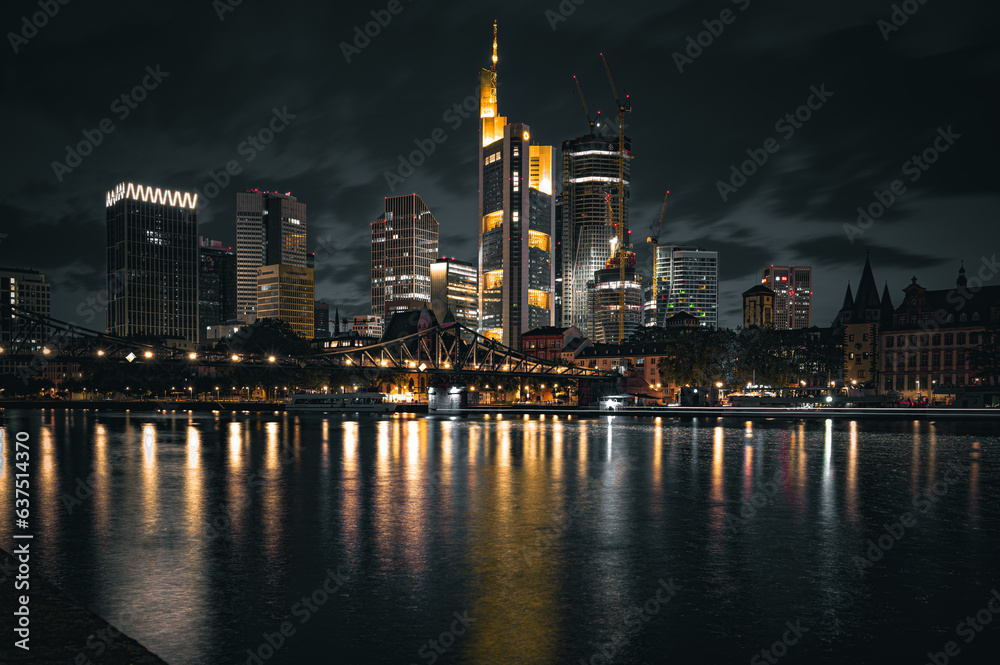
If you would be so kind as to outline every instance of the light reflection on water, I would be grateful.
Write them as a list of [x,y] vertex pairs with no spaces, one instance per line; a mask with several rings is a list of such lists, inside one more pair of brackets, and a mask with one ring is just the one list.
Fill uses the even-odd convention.
[[[703,662],[748,658],[779,637],[785,621],[801,618],[814,628],[795,655],[817,663],[856,644],[893,643],[912,649],[916,660],[939,644],[926,636],[946,633],[997,581],[998,438],[948,423],[786,422],[603,418],[361,419],[264,416],[8,413],[2,431],[9,458],[0,470],[0,505],[12,505],[11,441],[20,428],[33,434],[33,493],[38,570],[172,663],[237,663],[288,615],[296,600],[314,591],[328,568],[349,570],[352,581],[268,662],[312,662],[331,653],[360,662],[421,662],[420,647],[450,628],[454,613],[468,611],[476,623],[437,662],[588,662],[608,642],[620,643],[619,662],[659,662],[682,643]],[[949,465],[961,470],[961,483],[935,503],[907,535],[863,576],[854,563],[888,524],[913,507],[912,496],[939,483]],[[648,623],[630,629],[626,618],[652,596],[660,579],[674,578],[683,591]],[[13,530],[11,511],[0,511],[0,536]],[[786,482],[765,490],[776,474]]]

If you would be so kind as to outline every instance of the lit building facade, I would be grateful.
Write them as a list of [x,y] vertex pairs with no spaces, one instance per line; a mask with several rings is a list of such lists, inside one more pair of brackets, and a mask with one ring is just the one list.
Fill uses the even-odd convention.
[[307,267],[307,206],[289,193],[280,193],[253,189],[237,193],[237,247],[238,319],[250,323],[255,319],[257,300],[257,272],[262,266],[279,265]]
[[[607,139],[592,134],[564,142],[562,148],[563,165],[562,172],[563,221],[562,228],[562,299],[563,325],[575,326],[590,336],[596,335],[592,311],[588,304],[587,283],[595,280],[595,274],[604,269],[612,255],[611,242],[618,238],[613,224],[617,217],[620,152],[617,138]],[[624,208],[622,212],[627,239],[629,224],[628,206],[630,181],[631,142],[627,136],[625,142]]]
[[894,390],[904,395],[904,399],[934,402],[949,402],[956,393],[975,388],[994,385],[991,376],[982,376],[973,362],[974,351],[982,348],[990,330],[1000,325],[1000,286],[981,284],[970,287],[964,266],[960,270],[954,289],[928,290],[917,283],[916,278],[904,290],[903,301],[887,317],[880,336],[881,391],[886,392]]
[[257,272],[257,292],[256,315],[258,319],[275,318],[287,322],[295,333],[306,339],[313,339],[315,335],[314,300],[314,272],[311,268],[278,264],[260,267]]
[[352,318],[351,330],[360,336],[368,338],[381,339],[384,332],[385,319],[381,316],[373,315],[359,315]]
[[[51,314],[51,287],[44,275],[35,270],[0,267],[0,306],[10,306],[31,314],[48,318]],[[16,342],[33,351],[40,350],[46,341],[47,327],[33,325],[19,321],[18,315],[2,307],[0,311],[0,346]]]
[[437,259],[439,237],[438,222],[420,197],[415,194],[385,198],[385,211],[371,225],[371,306],[373,315],[389,318],[396,313],[429,306],[431,298],[431,264]]
[[[635,265],[626,265],[625,274],[625,303],[624,340],[619,340],[619,329],[621,297],[621,273],[616,261],[611,261],[606,268],[597,271],[585,289],[588,305],[590,330],[587,335],[594,343],[605,344],[616,344],[629,339],[634,332],[643,325],[643,294],[641,277],[636,274]],[[635,258],[630,252],[627,256]]]
[[330,325],[330,309],[329,305],[320,301],[314,301],[314,325],[315,327],[314,338],[327,338],[331,336]]
[[771,266],[762,269],[761,284],[775,292],[774,315],[774,329],[779,330],[790,330],[811,328],[812,276],[812,268],[808,266]]
[[232,249],[224,247],[221,242],[200,237],[199,287],[199,320],[202,331],[210,326],[234,322],[237,318],[237,267],[236,256]]
[[479,241],[479,326],[482,334],[517,349],[521,333],[531,328],[554,324],[555,304],[555,204],[553,192],[553,146],[531,145],[531,129],[526,123],[508,123],[498,110],[496,69],[497,57],[496,25],[494,25],[493,68],[481,71],[481,122],[479,148],[479,204],[480,218]]
[[441,321],[444,314],[439,312],[439,303],[444,305],[443,311],[450,311],[457,322],[466,327],[477,331],[479,310],[478,301],[478,268],[471,263],[443,257],[431,265],[431,308]]
[[877,388],[880,365],[880,332],[891,324],[893,307],[887,283],[880,298],[869,259],[866,260],[856,294],[852,294],[851,285],[848,284],[843,305],[834,322],[834,328],[840,331],[843,354],[843,368],[840,378],[847,387],[864,387]]
[[775,292],[763,285],[757,285],[742,294],[743,302],[743,328],[750,328],[756,327],[774,329],[774,314]]
[[199,339],[199,250],[197,194],[122,183],[106,197],[107,242],[108,332],[120,336],[153,336],[180,347],[196,346]]
[[717,252],[690,246],[660,245],[655,250],[653,282],[650,291],[656,300],[649,309],[655,311],[655,325],[663,327],[671,316],[685,312],[697,318],[703,327],[718,327],[718,285],[719,257]]

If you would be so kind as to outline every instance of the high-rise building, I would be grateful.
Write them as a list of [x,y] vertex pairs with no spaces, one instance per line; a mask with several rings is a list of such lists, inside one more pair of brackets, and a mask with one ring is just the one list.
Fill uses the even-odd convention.
[[200,237],[199,290],[199,321],[202,332],[209,326],[235,322],[237,318],[237,265],[236,256],[231,247],[224,247],[221,242]]
[[429,306],[431,298],[431,279],[430,266],[438,257],[438,222],[418,194],[385,198],[385,211],[371,225],[371,314],[389,319],[393,314]]
[[606,267],[596,272],[593,278],[587,285],[585,291],[589,311],[588,320],[592,332],[587,335],[596,343],[617,344],[627,340],[639,328],[643,325],[643,293],[641,276],[637,275],[634,263],[625,267],[625,304],[624,339],[619,339],[619,333],[621,285],[621,273],[616,259],[612,259]]
[[51,314],[51,288],[44,275],[36,270],[0,267],[0,346],[14,342],[26,345],[27,350],[40,351],[46,341],[47,327],[27,323],[16,313],[3,307],[5,305],[30,314],[48,318]]
[[743,302],[743,328],[757,327],[774,329],[774,312],[775,292],[763,285],[756,285],[742,294]]
[[329,305],[320,301],[314,301],[314,322],[315,328],[314,337],[320,339],[329,338],[331,334],[330,327],[330,309]]
[[479,322],[481,334],[518,349],[521,333],[531,328],[554,325],[554,302],[555,280],[554,257],[555,213],[553,189],[553,146],[531,145],[531,127],[522,123],[508,123],[506,117],[499,115],[497,96],[497,37],[494,23],[493,66],[481,71],[481,123],[479,149],[479,206],[480,218],[479,241]]
[[198,291],[199,256],[197,194],[123,183],[107,193],[107,236],[108,332],[121,336],[154,336],[183,347],[195,346],[199,340]]
[[812,271],[811,266],[770,266],[762,269],[761,284],[775,292],[774,317],[774,329],[781,330],[805,329],[811,327]]
[[554,319],[558,325],[563,322],[563,273],[564,269],[563,262],[563,236],[564,193],[560,192],[555,198],[555,240],[553,258],[555,280],[554,285]]
[[718,327],[718,275],[719,261],[718,252],[689,246],[661,245],[656,247],[653,281],[651,293],[655,294],[656,325],[662,327],[671,316],[685,312],[697,318],[701,326]]
[[314,271],[310,268],[277,264],[259,268],[257,277],[258,291],[256,307],[256,315],[257,319],[274,318],[287,322],[295,333],[307,339],[313,339],[315,335],[314,300]]
[[[618,214],[617,188],[619,181],[620,157],[617,136],[607,139],[599,135],[592,134],[563,142],[563,161],[562,180],[563,212],[562,281],[563,326],[575,326],[591,337],[595,334],[592,318],[592,311],[588,306],[587,283],[595,280],[595,273],[604,269],[612,255],[611,242],[618,239],[614,224]],[[623,215],[626,239],[628,235],[629,216],[628,212],[631,142],[626,136],[625,143],[626,156],[624,178],[625,193]]]
[[237,223],[238,319],[249,323],[254,320],[257,301],[257,270],[264,266],[279,265],[307,267],[306,237],[307,233],[307,206],[289,193],[268,192],[257,189],[237,193]]
[[450,311],[458,323],[473,330],[478,330],[478,268],[472,264],[452,258],[443,257],[431,265],[431,308],[440,320],[443,312]]

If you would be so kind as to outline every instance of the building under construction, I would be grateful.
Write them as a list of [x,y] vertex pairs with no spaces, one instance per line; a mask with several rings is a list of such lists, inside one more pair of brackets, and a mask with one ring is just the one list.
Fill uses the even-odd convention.
[[[563,326],[575,326],[595,340],[593,309],[588,302],[587,282],[596,282],[595,273],[605,270],[612,255],[612,240],[616,238],[616,229],[609,221],[608,187],[617,187],[620,157],[616,137],[606,138],[593,133],[564,142],[562,148],[563,163],[562,180],[563,203],[562,218],[562,293]],[[626,161],[625,176],[626,198],[622,213],[623,223],[628,227],[628,192],[630,173],[628,160]],[[617,218],[617,197],[610,201],[612,218]],[[631,151],[631,142],[626,138],[626,153]]]

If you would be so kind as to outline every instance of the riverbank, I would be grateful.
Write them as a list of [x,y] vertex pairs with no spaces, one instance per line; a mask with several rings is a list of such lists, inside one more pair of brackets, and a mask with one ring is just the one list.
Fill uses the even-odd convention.
[[[179,401],[167,400],[163,401],[145,400],[116,401],[108,400],[69,400],[46,399],[42,400],[0,400],[0,409],[35,410],[45,409],[58,410],[86,410],[102,412],[189,412],[275,413],[285,411],[286,402],[254,401]],[[405,413],[427,413],[427,404],[399,404],[396,412]]]
[[[563,405],[520,405],[495,405],[462,409],[460,413],[439,412],[430,415],[441,416],[481,416],[485,415],[506,416],[541,415],[585,417],[618,416],[673,418],[707,417],[748,419],[753,418],[814,419],[945,420],[1000,421],[1000,409],[977,409],[910,407],[884,408],[848,408],[824,407],[813,409],[753,407],[626,407],[613,410],[604,410]],[[255,414],[282,413],[285,409],[285,402],[185,401],[6,400],[0,402],[0,409],[33,410],[86,410],[100,412],[178,413],[191,412],[209,412]],[[427,404],[398,404],[396,414],[428,415]]]
[[[104,665],[167,665],[165,661],[153,654],[135,640],[122,633],[110,623],[77,602],[33,570],[30,579],[30,650],[26,651],[13,646],[14,637],[12,632],[5,631],[4,640],[0,647],[0,663],[30,663],[34,665],[65,665],[69,663],[85,663],[98,662]],[[3,591],[5,613],[9,618],[13,610],[13,600],[20,592],[14,590],[16,564],[10,553],[0,548],[0,587]]]

